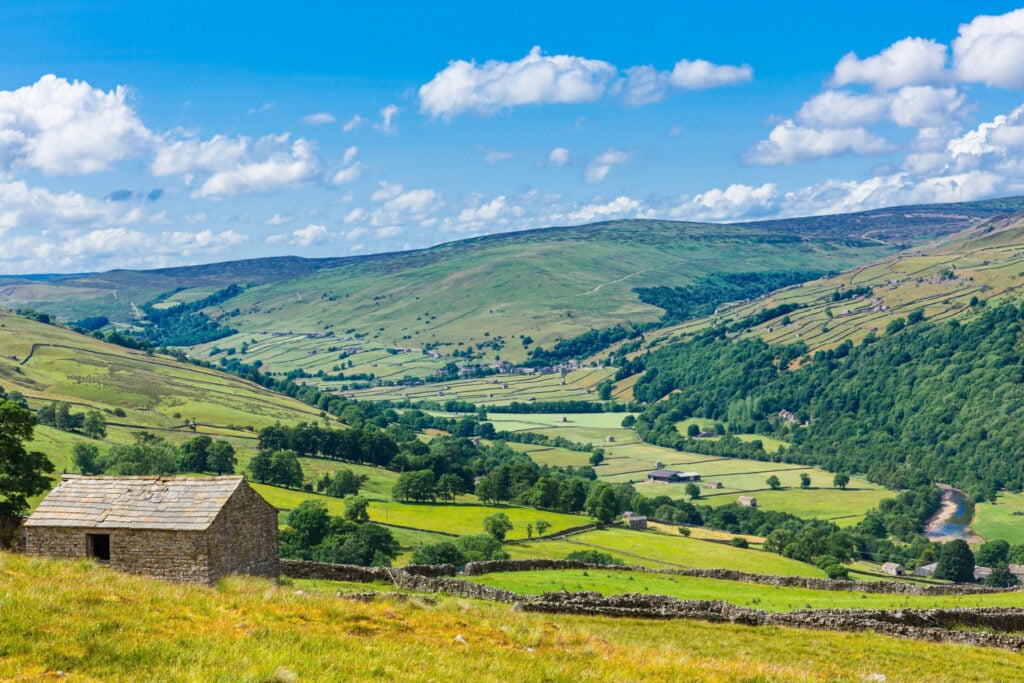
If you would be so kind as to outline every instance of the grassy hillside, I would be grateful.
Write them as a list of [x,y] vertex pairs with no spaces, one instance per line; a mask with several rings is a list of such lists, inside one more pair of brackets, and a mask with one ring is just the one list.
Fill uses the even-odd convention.
[[507,606],[454,598],[384,597],[370,603],[335,596],[342,583],[321,591],[306,583],[278,587],[267,581],[230,578],[215,589],[176,585],[115,573],[87,562],[58,562],[0,554],[0,678],[18,680],[59,678],[117,681],[239,680],[256,681],[317,680],[437,680],[442,679],[587,681],[628,680],[780,681],[889,680],[972,681],[1017,679],[1021,655],[1007,651],[899,640],[869,633],[835,633],[690,622],[559,616],[521,612]]
[[[46,325],[0,310],[0,385],[7,391],[20,391],[33,409],[52,401],[67,401],[75,412],[98,409],[108,422],[107,442],[126,442],[134,430],[145,429],[177,441],[201,433],[230,440],[238,449],[255,447],[256,431],[279,420],[283,422],[319,420],[319,411],[308,405],[233,376],[183,363],[167,356],[151,355],[104,343],[53,325]],[[38,427],[31,448],[48,453],[59,471],[70,466],[70,446],[86,437],[46,427]],[[196,419],[195,432],[185,420]],[[116,409],[124,412],[123,417],[114,413]]]
[[[994,303],[1003,300],[1016,301],[1024,291],[1024,214],[1014,214],[968,230],[945,243],[926,249],[913,250],[853,269],[839,276],[786,288],[755,301],[734,303],[720,307],[718,315],[666,328],[649,336],[652,347],[673,342],[714,324],[743,321],[763,310],[794,303],[802,307],[788,314],[789,322],[784,324],[781,315],[752,326],[739,336],[746,338],[759,337],[775,345],[804,341],[812,352],[835,347],[848,339],[858,344],[872,331],[881,335],[890,321],[922,308],[927,320],[941,320],[969,317],[978,310],[970,307],[971,298]],[[834,302],[834,295],[868,287],[872,292]]]

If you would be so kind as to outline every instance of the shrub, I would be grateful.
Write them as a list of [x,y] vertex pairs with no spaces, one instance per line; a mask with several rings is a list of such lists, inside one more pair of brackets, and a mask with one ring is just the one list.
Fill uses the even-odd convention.
[[567,556],[567,560],[577,561],[596,565],[615,566],[624,566],[624,561],[609,554],[595,550],[582,550],[572,552]]

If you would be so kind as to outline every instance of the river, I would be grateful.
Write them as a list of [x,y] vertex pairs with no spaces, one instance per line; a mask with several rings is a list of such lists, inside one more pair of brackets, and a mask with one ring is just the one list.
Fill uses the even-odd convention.
[[946,542],[956,539],[964,540],[972,543],[981,542],[979,538],[973,534],[970,524],[972,520],[972,510],[968,502],[967,495],[962,491],[943,484],[937,484],[942,490],[942,504],[939,510],[925,525],[924,535],[931,541]]

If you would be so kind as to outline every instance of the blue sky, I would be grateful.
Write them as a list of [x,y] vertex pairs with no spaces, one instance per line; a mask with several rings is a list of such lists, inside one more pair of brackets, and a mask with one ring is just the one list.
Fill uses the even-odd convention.
[[4,2],[0,12],[0,273],[65,272],[162,266],[276,255],[350,255],[420,247],[479,234],[634,216],[723,222],[858,210],[905,203],[965,200],[1024,193],[1024,10],[1011,2],[969,2],[762,3],[437,3],[409,2],[303,5],[178,2],[161,7],[153,3]]

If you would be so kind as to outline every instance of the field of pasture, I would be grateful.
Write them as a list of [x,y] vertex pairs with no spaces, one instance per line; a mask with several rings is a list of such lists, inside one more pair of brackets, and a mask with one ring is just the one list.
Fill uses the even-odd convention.
[[[678,620],[664,621],[528,613],[498,604],[441,596],[393,595],[394,587],[383,588],[390,593],[371,602],[350,600],[344,593],[365,592],[369,585],[287,580],[281,587],[269,581],[231,577],[212,589],[120,574],[90,562],[54,561],[0,553],[0,639],[4,644],[0,679],[41,680],[66,677],[107,681],[165,680],[396,680],[429,681],[459,678],[482,680],[675,680],[683,673],[688,680],[728,681],[777,680],[882,680],[974,681],[1015,680],[1020,669],[1020,655],[1011,651],[903,640],[870,633],[839,633]],[[782,594],[755,606],[783,610],[789,602],[819,600]],[[548,577],[549,586],[581,584],[588,576]],[[686,590],[693,595],[712,593],[714,589],[693,584]],[[59,607],[60,618],[39,619]],[[597,580],[609,572],[591,572]],[[664,586],[679,591],[682,583]]]

